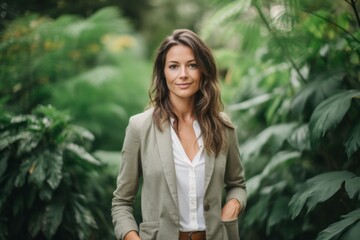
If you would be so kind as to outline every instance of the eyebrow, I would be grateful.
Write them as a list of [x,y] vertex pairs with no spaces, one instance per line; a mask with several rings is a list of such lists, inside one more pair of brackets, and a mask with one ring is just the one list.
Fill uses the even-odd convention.
[[[178,63],[178,61],[171,60],[166,63]],[[187,63],[189,63],[195,61],[196,63],[196,60],[194,59],[190,59],[192,60],[188,60]]]

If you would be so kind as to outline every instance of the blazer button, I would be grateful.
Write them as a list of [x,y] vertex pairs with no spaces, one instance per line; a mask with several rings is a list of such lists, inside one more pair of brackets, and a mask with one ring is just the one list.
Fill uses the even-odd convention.
[[210,205],[209,204],[205,204],[207,205],[204,205],[204,211],[208,211],[210,209]]

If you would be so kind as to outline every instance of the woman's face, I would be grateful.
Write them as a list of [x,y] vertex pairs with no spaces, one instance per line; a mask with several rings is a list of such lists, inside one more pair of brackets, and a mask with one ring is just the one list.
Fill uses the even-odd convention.
[[196,93],[200,88],[200,83],[202,74],[196,62],[192,49],[184,45],[175,45],[169,49],[166,55],[165,62],[165,67],[164,72],[167,84],[169,90],[170,98],[173,101],[194,99]]

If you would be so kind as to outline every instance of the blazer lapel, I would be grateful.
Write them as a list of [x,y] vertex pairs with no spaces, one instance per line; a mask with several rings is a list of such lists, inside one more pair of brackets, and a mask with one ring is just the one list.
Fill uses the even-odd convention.
[[157,127],[155,127],[156,131],[156,136],[158,144],[157,144],[164,173],[167,184],[168,184],[171,195],[177,207],[178,206],[177,185],[176,181],[176,177],[174,161],[172,146],[171,134],[169,124],[163,124],[161,132]]
[[215,160],[214,154],[209,155],[208,153],[205,153],[205,184],[204,193],[206,193],[211,179],[212,177],[213,172],[214,168]]

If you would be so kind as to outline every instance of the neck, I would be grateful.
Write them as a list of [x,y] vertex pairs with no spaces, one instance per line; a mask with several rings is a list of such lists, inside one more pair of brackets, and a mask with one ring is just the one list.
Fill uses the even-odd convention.
[[178,100],[172,99],[170,98],[171,103],[173,108],[173,110],[177,117],[180,122],[189,120],[192,121],[195,119],[194,106],[194,100],[193,98],[189,99],[180,99],[182,100],[176,99]]

